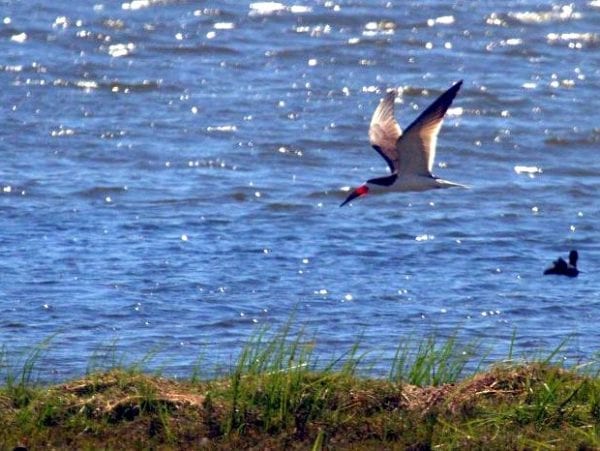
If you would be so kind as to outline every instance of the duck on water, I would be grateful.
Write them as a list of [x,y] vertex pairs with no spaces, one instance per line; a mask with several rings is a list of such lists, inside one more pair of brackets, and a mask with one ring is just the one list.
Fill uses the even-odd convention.
[[575,250],[571,250],[569,254],[569,261],[568,263],[561,257],[554,261],[552,267],[548,268],[544,271],[544,275],[563,275],[569,277],[578,277],[579,271],[577,268],[578,252]]

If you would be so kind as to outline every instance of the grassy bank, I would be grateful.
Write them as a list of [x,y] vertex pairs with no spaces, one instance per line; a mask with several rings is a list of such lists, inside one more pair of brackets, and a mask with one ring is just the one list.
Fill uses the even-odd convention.
[[93,372],[80,379],[47,387],[38,384],[31,378],[41,349],[33,350],[24,360],[18,372],[11,370],[3,357],[3,383],[0,392],[0,449],[26,448],[93,449],[403,449],[600,449],[600,379],[597,373],[574,368],[566,369],[552,362],[553,352],[543,359],[526,363],[506,362],[465,375],[465,369],[477,354],[477,346],[459,346],[455,339],[439,341],[432,338],[415,345],[405,343],[399,346],[387,379],[373,379],[359,375],[362,358],[356,346],[327,365],[316,365],[312,343],[300,335],[291,338],[284,330],[276,335],[259,334],[243,349],[235,366],[226,376],[212,380],[202,380],[192,375],[189,380],[176,381],[145,373],[139,365],[118,366],[104,372]]

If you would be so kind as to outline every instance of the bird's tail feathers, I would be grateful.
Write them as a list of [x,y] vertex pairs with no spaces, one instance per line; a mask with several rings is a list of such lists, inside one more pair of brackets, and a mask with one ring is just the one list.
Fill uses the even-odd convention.
[[437,179],[437,183],[443,188],[459,187],[461,188],[468,189],[472,188],[470,186],[449,181],[441,179]]

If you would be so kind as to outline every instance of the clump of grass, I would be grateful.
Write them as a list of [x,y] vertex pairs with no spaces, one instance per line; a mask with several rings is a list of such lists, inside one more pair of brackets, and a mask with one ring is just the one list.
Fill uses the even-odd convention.
[[[422,386],[431,385],[436,386],[455,382],[464,376],[465,369],[471,364],[475,356],[479,354],[479,346],[477,342],[471,342],[461,348],[458,343],[456,333],[447,339],[441,340],[434,335],[428,337],[418,343],[408,340],[401,342],[397,349],[390,369],[389,378],[394,381],[401,381],[415,385]],[[476,369],[480,367],[485,358],[485,354],[479,358]]]
[[263,328],[246,344],[228,375],[204,381],[197,376],[198,364],[193,365],[191,380],[176,381],[144,373],[155,353],[129,365],[112,350],[105,355],[114,368],[98,359],[85,378],[42,389],[33,376],[44,347],[39,347],[25,355],[20,372],[7,364],[6,349],[1,354],[4,384],[0,389],[0,449],[11,449],[17,445],[35,448],[106,449],[201,449],[285,448],[304,449],[514,449],[544,448],[567,449],[600,449],[600,380],[587,364],[584,373],[555,363],[558,348],[534,362],[515,363],[511,346],[508,361],[482,371],[479,343],[462,344],[456,335],[444,340],[433,336],[420,343],[401,342],[386,380],[361,376],[360,369],[366,353],[360,353],[360,339],[346,352],[324,363],[316,358],[314,337],[302,331],[293,334],[289,323],[275,333]]
[[9,359],[7,350],[4,345],[0,350],[0,376],[4,382],[4,390],[6,394],[11,400],[15,407],[20,407],[27,406],[34,395],[37,387],[37,381],[34,377],[34,371],[37,363],[42,355],[48,347],[54,336],[51,336],[32,348],[28,351],[24,352],[22,358],[17,360],[22,360],[21,365]]
[[333,385],[353,377],[356,366],[356,358],[357,346],[353,347],[341,367],[334,373],[332,369],[338,361],[334,361],[319,372],[315,371],[317,362],[313,355],[314,340],[307,339],[302,331],[294,337],[290,337],[288,324],[273,337],[266,339],[268,329],[261,330],[243,349],[236,365],[230,377],[230,388],[228,396],[232,406],[225,429],[226,434],[243,433],[249,423],[254,427],[259,426],[266,434],[294,428],[296,438],[304,437],[307,423],[321,414],[335,392]]

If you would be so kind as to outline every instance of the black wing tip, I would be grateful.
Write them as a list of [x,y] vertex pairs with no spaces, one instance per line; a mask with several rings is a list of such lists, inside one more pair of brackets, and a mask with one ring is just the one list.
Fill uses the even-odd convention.
[[435,105],[442,108],[443,113],[442,116],[443,116],[452,103],[463,83],[463,80],[461,79],[449,88],[442,94],[436,100],[430,107],[432,107]]
[[450,87],[447,91],[447,92],[452,94],[455,96],[461,87],[463,83],[463,80],[461,79]]

